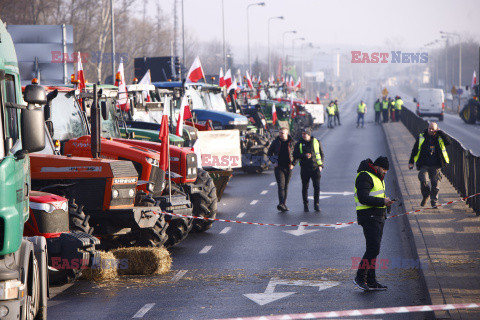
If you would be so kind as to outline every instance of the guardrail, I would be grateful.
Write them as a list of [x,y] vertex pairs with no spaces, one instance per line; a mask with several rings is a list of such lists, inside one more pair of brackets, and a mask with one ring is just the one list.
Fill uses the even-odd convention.
[[[442,170],[444,174],[460,195],[464,197],[480,192],[480,157],[473,155],[470,150],[465,148],[459,141],[450,136],[452,143],[446,148],[451,162]],[[402,108],[401,115],[401,120],[406,127],[415,138],[428,127],[428,122],[406,108]],[[472,197],[465,202],[475,211],[478,217],[480,214],[480,197]]]

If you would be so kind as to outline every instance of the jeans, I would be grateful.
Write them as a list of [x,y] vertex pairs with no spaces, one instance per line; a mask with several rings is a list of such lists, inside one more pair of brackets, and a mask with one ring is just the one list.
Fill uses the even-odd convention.
[[[420,181],[422,197],[426,197],[430,196],[431,202],[437,202],[438,200],[439,187],[438,185],[442,178],[441,168],[437,167],[427,166],[422,166],[419,172],[418,177]],[[431,189],[429,183],[429,179],[431,183]],[[428,173],[428,179],[426,178]]]
[[336,112],[334,116],[334,121],[335,125],[337,125],[337,121],[338,121],[338,125],[341,125],[340,120],[339,112]]
[[359,125],[361,119],[362,124],[361,124],[363,128],[364,126],[364,115],[366,114],[362,113],[358,113],[357,122],[357,128]]
[[389,119],[388,116],[388,109],[384,109],[382,110],[383,116],[383,122],[386,123],[387,123]]
[[301,168],[302,191],[302,196],[304,205],[308,205],[308,194],[309,182],[311,178],[314,190],[314,204],[317,205],[319,204],[320,188],[320,183],[321,173],[319,168],[315,169],[307,169]]
[[334,126],[333,121],[334,123],[334,115],[328,115],[328,128],[333,128]]
[[274,171],[277,184],[278,188],[278,192],[279,204],[281,204],[285,205],[286,203],[287,196],[288,192],[288,186],[291,176],[292,172],[293,171],[288,168],[282,167],[275,167]]
[[359,265],[357,272],[357,278],[362,280],[366,279],[367,283],[371,283],[376,281],[375,265],[376,259],[379,254],[385,221],[379,221],[374,219],[370,219],[366,218],[366,219],[359,220],[359,224],[363,227],[363,231],[366,243],[366,250]]
[[375,111],[375,123],[380,123],[380,115],[381,111]]
[[395,121],[398,121],[396,122],[400,121],[400,116],[401,110],[396,109],[395,112]]

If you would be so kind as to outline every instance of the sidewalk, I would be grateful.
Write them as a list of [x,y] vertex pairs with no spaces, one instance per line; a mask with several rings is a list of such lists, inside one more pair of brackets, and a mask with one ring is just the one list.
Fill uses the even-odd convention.
[[[422,269],[430,296],[432,304],[480,303],[480,219],[463,201],[448,206],[408,215],[408,219],[410,224],[419,258],[422,263]],[[415,139],[401,122],[392,123],[382,124],[390,150],[391,162],[394,166],[403,200],[405,213],[420,208],[421,195],[417,169],[408,170],[408,162]],[[480,309],[464,310],[435,312],[435,316],[439,319],[480,319]],[[440,183],[439,204],[461,198],[445,176]]]

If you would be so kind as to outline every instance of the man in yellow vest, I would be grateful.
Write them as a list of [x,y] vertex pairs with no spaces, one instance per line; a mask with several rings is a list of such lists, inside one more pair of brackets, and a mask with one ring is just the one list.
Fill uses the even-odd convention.
[[327,107],[326,109],[328,116],[328,128],[334,128],[334,124],[335,108],[334,103],[331,101]]
[[[421,202],[421,206],[425,205],[430,196],[432,207],[436,207],[438,201],[439,183],[442,177],[441,169],[449,163],[449,157],[446,148],[451,142],[450,138],[442,131],[438,127],[437,123],[433,122],[429,124],[428,129],[421,133],[414,144],[409,162],[409,169],[413,169],[414,163],[416,163],[417,168],[419,171],[418,177],[420,181],[422,194],[423,198]],[[430,187],[427,177],[427,173],[432,186]]]
[[366,250],[359,264],[356,276],[353,282],[359,288],[364,291],[379,290],[385,290],[388,288],[377,282],[375,270],[377,266],[376,259],[380,251],[381,241],[383,233],[383,229],[386,217],[387,208],[395,202],[388,197],[386,198],[384,177],[389,168],[389,163],[388,158],[380,156],[373,162],[369,159],[362,161],[357,170],[357,176],[355,182],[355,192],[354,196],[355,200],[358,224],[362,226],[366,244]]
[[304,207],[304,212],[309,212],[308,197],[308,189],[310,180],[311,178],[314,190],[314,209],[317,213],[321,211],[319,206],[320,192],[320,184],[321,172],[323,168],[324,155],[322,147],[319,140],[311,136],[311,128],[306,128],[302,130],[302,138],[297,143],[294,148],[294,164],[300,160],[302,187],[302,195]]
[[360,124],[360,119],[362,123],[361,125],[363,129],[364,125],[364,116],[367,111],[367,109],[366,105],[362,100],[358,106],[357,109],[357,128],[358,128]]
[[401,111],[403,104],[403,99],[402,101],[401,97],[397,96],[395,102],[395,119],[397,122],[400,121],[400,117]]
[[382,102],[382,106],[383,122],[386,123],[387,123],[389,119],[388,112],[389,103],[386,96],[383,96]]
[[336,99],[333,104],[335,113],[334,116],[334,121],[335,125],[337,125],[337,121],[338,121],[338,125],[341,125],[340,120],[338,104],[338,100]]

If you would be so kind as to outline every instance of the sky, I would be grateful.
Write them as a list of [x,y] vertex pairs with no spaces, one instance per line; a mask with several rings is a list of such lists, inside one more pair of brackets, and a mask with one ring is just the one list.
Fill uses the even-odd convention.
[[[258,1],[236,0],[223,0],[225,17],[225,35],[227,40],[239,54],[246,55],[247,41],[247,5],[264,1],[266,6],[250,6],[248,10],[249,14],[250,40],[251,56],[266,54],[268,35],[267,20],[272,17],[284,16],[284,20],[270,20],[271,50],[282,51],[283,35],[285,31],[295,30],[298,34],[285,34],[285,50],[291,50],[293,38],[305,38],[305,42],[295,39],[295,45],[299,50],[303,44],[312,42],[314,46],[330,51],[340,49],[345,52],[370,48],[385,48],[389,50],[404,50],[420,49],[426,44],[441,37],[440,31],[458,33],[464,38],[480,39],[480,2],[476,0],[403,0],[399,1],[373,0],[262,0]],[[183,0],[184,10],[185,28],[194,34],[198,41],[222,40],[222,0]],[[166,15],[173,14],[173,5],[175,0],[161,0],[162,9]],[[154,12],[154,0],[149,0],[150,12]],[[180,5],[182,0],[177,0]]]

